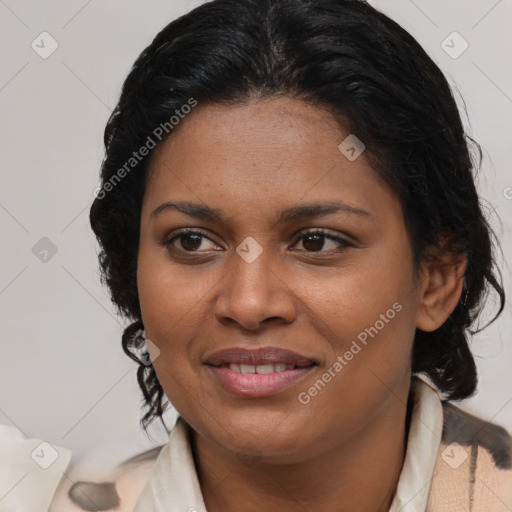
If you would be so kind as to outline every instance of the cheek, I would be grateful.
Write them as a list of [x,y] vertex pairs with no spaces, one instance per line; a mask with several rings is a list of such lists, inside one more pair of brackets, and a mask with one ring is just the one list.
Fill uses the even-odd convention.
[[[414,338],[416,311],[414,289],[412,282],[412,266],[406,246],[398,255],[396,250],[368,251],[365,255],[361,254],[356,265],[342,269],[337,274],[318,283],[317,290],[323,290],[309,303],[316,302],[315,314],[310,317],[317,331],[330,341],[330,353],[325,366],[337,377],[332,379],[334,394],[344,396],[343,400],[348,400],[346,393],[360,386],[366,389],[368,377],[378,386],[379,379],[392,385],[409,371],[412,342]],[[326,379],[332,378],[327,374]]]
[[137,280],[139,298],[143,321],[148,337],[153,337],[157,344],[165,342],[169,338],[177,337],[176,330],[182,329],[197,312],[200,308],[201,298],[205,296],[208,289],[203,280],[195,279],[190,272],[171,262],[165,249],[141,246],[138,257]]
[[[384,296],[380,302],[374,297],[375,302],[362,310],[356,305],[352,304],[343,309],[344,313],[329,323],[330,353],[321,371],[336,375],[334,387],[341,393],[353,391],[365,382],[369,378],[377,384],[379,379],[392,385],[393,380],[403,378],[404,373],[408,371],[414,333],[414,325],[409,308],[400,301]],[[328,321],[323,317],[319,320],[326,325]],[[317,330],[321,330],[323,326],[318,326]],[[331,380],[326,374],[325,378]]]
[[206,302],[201,300],[205,298],[209,287],[204,278],[194,278],[190,271],[182,269],[170,262],[165,250],[141,247],[139,254],[137,274],[139,298],[143,321],[147,337],[159,348],[159,353],[153,364],[159,380],[167,396],[174,405],[190,399],[191,394],[197,393],[194,382],[194,365],[198,365],[199,357],[194,351],[194,338],[200,336],[201,327],[208,316]]
[[381,251],[369,250],[365,253],[360,253],[354,263],[322,277],[316,276],[314,283],[308,280],[304,282],[304,295],[306,302],[315,312],[314,318],[318,318],[325,327],[334,327],[338,333],[344,333],[342,344],[347,341],[347,337],[352,338],[378,322],[377,329],[382,332],[390,330],[389,325],[394,328],[414,313],[409,306],[414,300],[410,275],[412,271],[405,258],[400,260],[394,254]]
[[[410,360],[415,328],[414,319],[414,309],[408,301],[407,287],[378,287],[374,280],[372,286],[363,286],[364,294],[359,287],[363,282],[346,280],[344,291],[329,297],[329,311],[319,309],[320,314],[316,319],[316,331],[327,333],[331,351],[325,364],[319,371],[315,379],[300,388],[299,405],[309,417],[323,418],[326,424],[335,425],[340,432],[355,432],[360,426],[361,421],[368,421],[389,404],[390,397],[400,396],[400,388],[410,377]],[[331,306],[338,297],[338,307]]]

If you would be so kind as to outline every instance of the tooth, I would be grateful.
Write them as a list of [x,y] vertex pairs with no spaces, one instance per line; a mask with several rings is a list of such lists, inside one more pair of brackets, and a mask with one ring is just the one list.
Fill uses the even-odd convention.
[[255,365],[252,365],[240,364],[240,370],[242,374],[256,373],[256,369]]
[[296,368],[295,367],[295,365],[293,364],[286,364],[286,368],[287,370],[292,369]]
[[274,371],[276,372],[280,372],[285,370],[287,366],[286,364],[282,363],[276,363],[278,364],[274,364]]
[[273,373],[274,371],[274,365],[272,364],[259,364],[261,365],[256,365],[256,373],[260,374],[264,374]]
[[234,371],[236,372],[240,372],[240,364],[236,363],[231,363],[230,365],[229,363],[229,368]]

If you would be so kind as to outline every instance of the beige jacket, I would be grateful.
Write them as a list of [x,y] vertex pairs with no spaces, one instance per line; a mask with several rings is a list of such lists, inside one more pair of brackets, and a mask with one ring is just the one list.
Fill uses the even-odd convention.
[[451,512],[460,511],[483,512],[512,512],[512,440],[508,432],[500,426],[486,422],[448,403],[443,403],[444,421],[443,435],[436,461],[428,503],[427,512]]

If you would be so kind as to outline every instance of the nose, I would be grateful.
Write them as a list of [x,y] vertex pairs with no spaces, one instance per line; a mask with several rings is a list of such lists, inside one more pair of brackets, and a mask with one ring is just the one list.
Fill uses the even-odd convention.
[[235,323],[247,330],[256,331],[271,323],[278,323],[287,324],[293,322],[296,315],[296,305],[292,285],[280,266],[271,262],[272,255],[270,249],[266,249],[253,261],[249,263],[235,252],[231,268],[220,282],[220,291],[215,304],[215,315],[218,321],[226,325]]

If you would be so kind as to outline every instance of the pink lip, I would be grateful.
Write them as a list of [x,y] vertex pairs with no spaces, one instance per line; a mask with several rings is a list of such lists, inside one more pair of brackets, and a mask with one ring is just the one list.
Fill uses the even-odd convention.
[[214,377],[218,380],[225,390],[239,396],[246,397],[261,397],[273,395],[278,393],[305,379],[310,372],[317,366],[315,365],[265,374],[243,374],[232,370],[228,367],[219,367],[207,365],[208,369]]
[[305,367],[318,362],[312,359],[292,351],[283,349],[278,347],[269,346],[255,349],[248,349],[244,347],[233,347],[215,352],[205,358],[204,363],[213,366],[218,366],[231,363],[259,365],[260,364],[275,364],[279,363],[288,364]]

